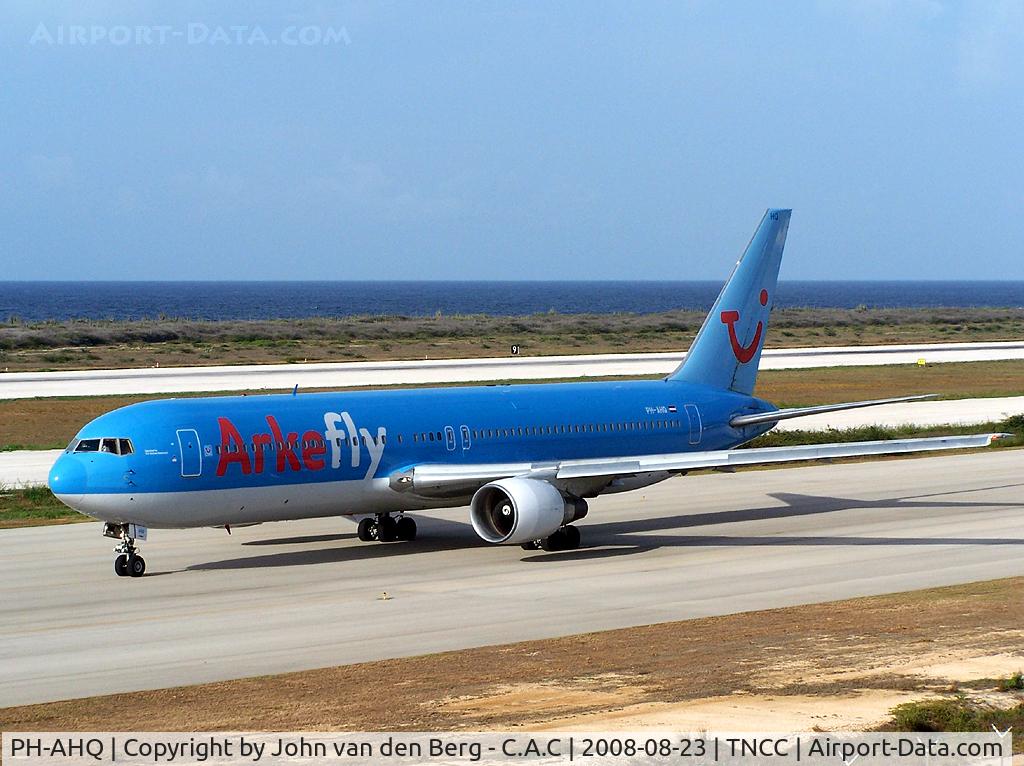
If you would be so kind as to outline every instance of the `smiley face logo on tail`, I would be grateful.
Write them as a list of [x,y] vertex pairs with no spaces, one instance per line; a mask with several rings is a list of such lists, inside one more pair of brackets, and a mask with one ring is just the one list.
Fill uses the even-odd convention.
[[[740,318],[739,311],[721,311],[720,318],[721,322],[727,325],[731,347],[736,358],[741,363],[746,363],[750,361],[756,352],[762,337],[764,328],[762,320],[758,321],[753,338],[748,346],[743,346],[736,334],[735,324]],[[762,306],[766,306],[768,301],[768,290],[762,289],[759,296],[759,301]]]

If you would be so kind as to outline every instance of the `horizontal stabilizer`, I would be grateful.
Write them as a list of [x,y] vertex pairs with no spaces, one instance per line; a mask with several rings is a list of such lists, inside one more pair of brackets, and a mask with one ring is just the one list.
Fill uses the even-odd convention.
[[732,427],[738,427],[777,422],[783,420],[852,409],[935,398],[937,394],[920,395],[834,404],[797,408],[781,409],[768,412],[737,416],[731,419],[729,423]]

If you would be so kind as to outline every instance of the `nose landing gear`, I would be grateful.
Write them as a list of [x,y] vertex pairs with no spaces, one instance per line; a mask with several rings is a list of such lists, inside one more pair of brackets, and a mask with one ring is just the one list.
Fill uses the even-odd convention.
[[108,537],[122,540],[113,550],[117,555],[114,562],[114,570],[116,575],[120,577],[142,577],[146,570],[145,560],[139,554],[135,542],[136,538],[128,535],[132,525],[124,524],[116,524],[106,523],[103,529],[103,534]]
[[372,541],[387,542],[392,542],[396,540],[409,541],[415,540],[417,533],[417,527],[415,522],[412,518],[402,515],[396,519],[389,513],[381,513],[372,518],[364,518],[358,523],[357,533],[359,540],[366,542]]

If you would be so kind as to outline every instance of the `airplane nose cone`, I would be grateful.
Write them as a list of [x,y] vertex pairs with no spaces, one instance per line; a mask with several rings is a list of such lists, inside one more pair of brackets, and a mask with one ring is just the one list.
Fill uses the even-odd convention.
[[51,469],[48,479],[48,484],[52,492],[60,498],[83,494],[87,487],[87,471],[83,463],[70,455],[64,454],[59,457]]

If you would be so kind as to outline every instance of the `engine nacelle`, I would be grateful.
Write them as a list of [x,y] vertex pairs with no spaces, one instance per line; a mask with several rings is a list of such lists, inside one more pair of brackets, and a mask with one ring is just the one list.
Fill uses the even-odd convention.
[[564,525],[585,516],[587,512],[587,503],[582,500],[567,500],[556,488],[544,481],[524,478],[509,478],[492,482],[481,487],[474,495],[471,502],[471,519],[475,532],[487,542],[498,544],[522,544],[547,537]]

